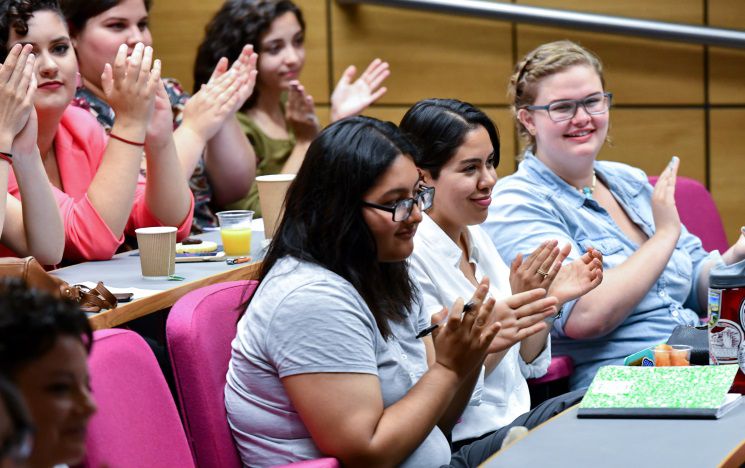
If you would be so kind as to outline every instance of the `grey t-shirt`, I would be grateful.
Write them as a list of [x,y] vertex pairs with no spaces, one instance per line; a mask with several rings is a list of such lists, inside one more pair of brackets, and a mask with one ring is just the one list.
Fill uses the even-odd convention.
[[[415,338],[417,331],[428,325],[418,303],[406,321],[392,324],[393,337],[386,341],[379,332],[374,317],[364,301],[351,284],[337,275],[317,265],[286,257],[276,263],[259,287],[245,314],[239,322],[237,335],[232,344],[232,355],[227,376],[225,396],[228,419],[244,465],[269,466],[323,456],[316,447],[284,389],[280,379],[287,376],[308,373],[358,373],[373,374],[379,377],[384,406],[388,407],[401,399],[427,370],[424,344]],[[436,426],[422,443],[401,466],[416,467],[433,467],[450,463],[449,442]]]

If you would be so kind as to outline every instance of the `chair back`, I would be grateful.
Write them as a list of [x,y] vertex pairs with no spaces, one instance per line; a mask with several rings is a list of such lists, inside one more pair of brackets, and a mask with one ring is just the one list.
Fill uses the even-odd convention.
[[149,346],[140,336],[131,331],[119,329],[96,330],[89,364],[92,392],[99,409],[89,423],[86,439],[86,455],[84,466],[98,468],[104,466],[115,468],[142,467],[195,467],[178,412],[162,372]]
[[224,390],[231,351],[231,343],[236,334],[237,321],[241,311],[239,306],[252,295],[258,285],[257,281],[243,280],[214,284],[188,293],[174,304],[167,319],[166,330],[167,341],[187,436],[197,464],[201,468],[214,467],[237,468],[242,465],[232,437],[224,404]]
[[[704,249],[708,251],[717,250],[723,253],[728,249],[729,245],[722,221],[713,198],[704,185],[694,179],[678,176],[676,184],[675,199],[681,221],[689,231],[701,239]],[[655,185],[658,176],[649,177],[650,184]]]

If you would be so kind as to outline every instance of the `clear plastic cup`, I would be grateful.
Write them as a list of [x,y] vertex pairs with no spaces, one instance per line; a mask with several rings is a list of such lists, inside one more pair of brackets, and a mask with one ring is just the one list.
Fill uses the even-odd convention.
[[252,235],[251,224],[254,212],[249,210],[231,210],[217,213],[223,246],[226,256],[230,257],[249,256],[251,251],[251,239]]
[[690,360],[691,346],[687,345],[662,345],[654,348],[655,366],[659,367],[676,366],[690,366]]

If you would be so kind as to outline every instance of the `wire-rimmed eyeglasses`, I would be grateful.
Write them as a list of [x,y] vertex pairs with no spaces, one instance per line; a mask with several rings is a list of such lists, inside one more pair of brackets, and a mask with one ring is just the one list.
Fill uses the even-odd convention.
[[555,122],[560,122],[572,119],[576,114],[579,105],[581,105],[587,113],[593,115],[602,114],[608,111],[611,106],[612,96],[612,92],[605,92],[592,94],[582,99],[569,99],[553,101],[547,105],[540,106],[534,105],[528,105],[520,108],[531,110],[546,110],[551,120]]
[[362,205],[378,209],[392,213],[392,218],[394,222],[402,222],[407,220],[411,215],[415,202],[416,202],[421,210],[425,211],[432,207],[434,198],[435,191],[434,187],[422,187],[415,197],[400,200],[389,206],[368,202],[363,200]]

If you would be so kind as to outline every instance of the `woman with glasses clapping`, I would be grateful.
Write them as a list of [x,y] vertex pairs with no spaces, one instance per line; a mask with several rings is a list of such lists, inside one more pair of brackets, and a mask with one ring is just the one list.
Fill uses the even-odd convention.
[[[501,351],[502,341],[492,340],[501,325],[493,320],[495,301],[487,298],[488,280],[475,291],[467,307],[462,298],[449,303],[450,317],[443,323],[447,310],[442,310],[432,319],[424,315],[419,290],[406,262],[414,247],[413,239],[425,208],[431,207],[433,191],[423,187],[412,155],[417,151],[392,124],[365,117],[351,117],[330,125],[314,140],[287,195],[284,215],[263,263],[260,284],[238,325],[227,377],[225,396],[228,420],[244,465],[267,466],[332,455],[345,466],[477,466],[491,454],[491,440],[480,441],[452,455],[445,433],[449,432],[472,394],[474,381],[487,353]],[[522,326],[530,328],[556,312],[554,298],[543,298],[538,290],[517,295],[501,305],[500,316],[531,315]],[[422,335],[432,332],[434,353],[428,353]]]
[[527,143],[518,171],[497,183],[485,227],[503,257],[508,258],[529,250],[537,240],[552,239],[571,243],[570,261],[591,247],[603,253],[604,277],[602,284],[577,300],[565,305],[563,316],[554,323],[552,343],[554,353],[569,355],[575,360],[575,372],[569,381],[572,388],[587,387],[600,365],[621,364],[626,356],[666,340],[677,325],[695,325],[706,311],[708,270],[718,262],[730,263],[745,258],[745,238],[741,237],[735,246],[722,254],[704,251],[699,239],[681,225],[674,199],[675,184],[679,161],[674,156],[653,189],[643,171],[624,164],[596,160],[608,134],[612,94],[606,90],[601,62],[592,52],[570,41],[560,41],[540,46],[526,55],[517,65],[509,85],[518,131]]

